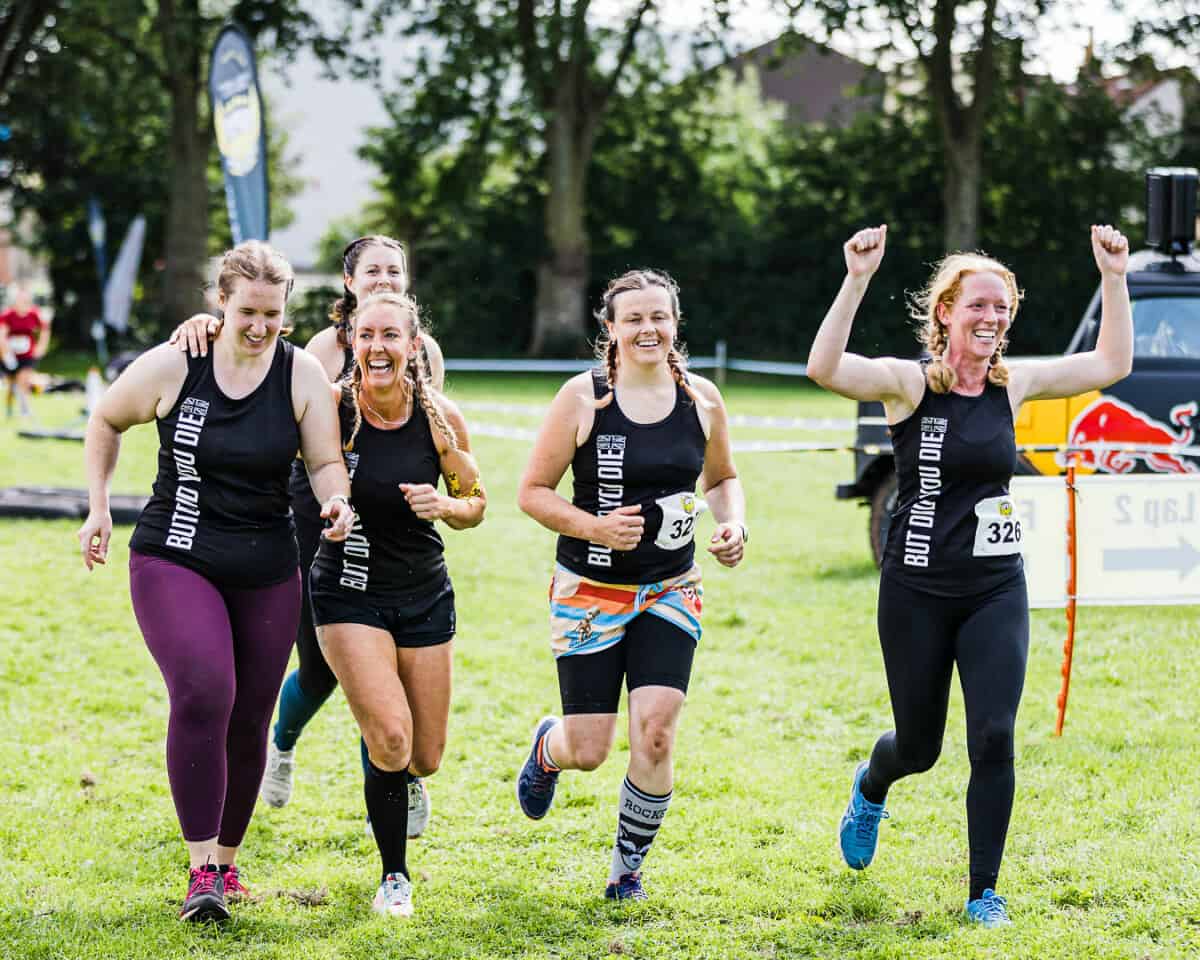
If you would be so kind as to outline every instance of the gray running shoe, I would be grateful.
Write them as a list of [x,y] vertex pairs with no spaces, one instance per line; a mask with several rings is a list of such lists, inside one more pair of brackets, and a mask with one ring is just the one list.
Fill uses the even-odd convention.
[[289,802],[293,788],[293,780],[295,749],[284,751],[279,750],[272,740],[268,747],[267,762],[260,790],[260,796],[270,806],[281,809]]

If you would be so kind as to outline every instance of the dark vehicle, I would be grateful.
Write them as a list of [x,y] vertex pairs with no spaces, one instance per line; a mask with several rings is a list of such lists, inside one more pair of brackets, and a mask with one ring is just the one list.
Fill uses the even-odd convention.
[[[1097,443],[1125,444],[1144,448],[1194,445],[1200,421],[1200,259],[1189,253],[1195,223],[1196,171],[1151,171],[1149,175],[1150,241],[1164,249],[1139,251],[1131,256],[1127,281],[1133,307],[1134,355],[1132,373],[1103,392],[1093,391],[1066,399],[1030,401],[1021,407],[1016,424],[1017,445],[1055,445]],[[880,561],[897,495],[890,437],[880,402],[859,403],[854,482],[837,485],[838,499],[858,499],[870,507],[870,543],[877,565]],[[1199,473],[1200,457],[1161,451],[1083,450],[1076,461],[1084,472]],[[1065,353],[1085,352],[1095,347],[1100,321],[1100,293],[1097,289]],[[1027,452],[1019,455],[1017,474],[1057,475],[1066,470],[1063,452]],[[1173,178],[1177,195],[1156,198],[1154,177]],[[1160,219],[1164,204],[1176,223]]]

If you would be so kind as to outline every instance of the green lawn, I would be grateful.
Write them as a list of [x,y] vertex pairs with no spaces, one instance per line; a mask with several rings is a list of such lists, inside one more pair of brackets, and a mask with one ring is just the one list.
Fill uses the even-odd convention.
[[[446,534],[459,603],[455,698],[445,765],[432,781],[431,829],[409,847],[418,914],[408,923],[382,921],[368,911],[377,875],[375,846],[364,834],[357,733],[340,694],[317,716],[300,744],[296,794],[286,809],[259,808],[239,860],[259,901],[235,906],[234,921],[216,929],[178,923],[186,863],[165,777],[166,693],[129,610],[126,529],[117,530],[111,564],[89,576],[78,559],[74,523],[0,521],[0,575],[6,601],[0,624],[0,958],[268,958],[485,957],[1159,958],[1200,956],[1200,894],[1196,693],[1200,686],[1196,608],[1082,610],[1071,704],[1064,738],[1051,736],[1064,625],[1059,612],[1035,613],[1026,699],[1018,724],[1017,801],[1001,883],[1017,925],[985,932],[960,919],[966,894],[965,757],[961,700],[955,689],[944,757],[932,772],[894,787],[876,863],[860,875],[842,866],[834,837],[853,766],[891,721],[874,626],[875,572],[869,560],[865,511],[833,499],[834,483],[851,478],[849,455],[745,453],[739,456],[753,537],[744,566],[729,572],[706,560],[706,626],[677,748],[675,802],[646,866],[649,903],[619,907],[602,900],[625,746],[599,772],[563,775],[555,809],[539,824],[523,819],[514,800],[514,779],[538,716],[559,709],[545,603],[554,537],[516,511],[514,487],[529,446],[525,441],[482,437],[475,442],[492,503],[479,530]],[[0,423],[0,483],[84,484],[80,445],[18,439],[10,421]],[[847,402],[779,381],[737,381],[725,393],[735,414],[848,418],[854,410]],[[466,402],[547,403],[560,378],[453,376],[452,392]],[[152,427],[127,434],[114,491],[148,491],[157,445]],[[77,396],[36,398],[40,419],[61,424],[76,415]],[[846,434],[742,429],[734,439],[842,439]],[[536,416],[471,409],[468,421],[534,427]]]

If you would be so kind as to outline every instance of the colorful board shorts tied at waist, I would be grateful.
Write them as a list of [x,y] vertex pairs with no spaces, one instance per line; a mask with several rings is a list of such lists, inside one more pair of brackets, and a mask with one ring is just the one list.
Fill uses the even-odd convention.
[[557,564],[550,588],[551,644],[556,657],[599,652],[621,641],[629,622],[643,613],[660,617],[677,626],[698,642],[701,636],[702,576],[698,565],[680,576],[645,585],[604,583],[581,576]]

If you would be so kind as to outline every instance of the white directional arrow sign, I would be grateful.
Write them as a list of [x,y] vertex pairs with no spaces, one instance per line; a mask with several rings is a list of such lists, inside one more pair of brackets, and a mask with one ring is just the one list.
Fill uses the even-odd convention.
[[[1077,602],[1086,605],[1153,605],[1200,604],[1200,475],[1091,475],[1077,478]],[[1014,478],[1011,491],[1026,532],[1023,543],[1031,607],[1065,606],[1066,553],[1065,542],[1066,495],[1063,478]]]
[[1105,571],[1138,571],[1159,570],[1165,572],[1177,572],[1182,581],[1200,562],[1200,553],[1187,541],[1181,537],[1176,547],[1108,548],[1104,549],[1102,565]]

